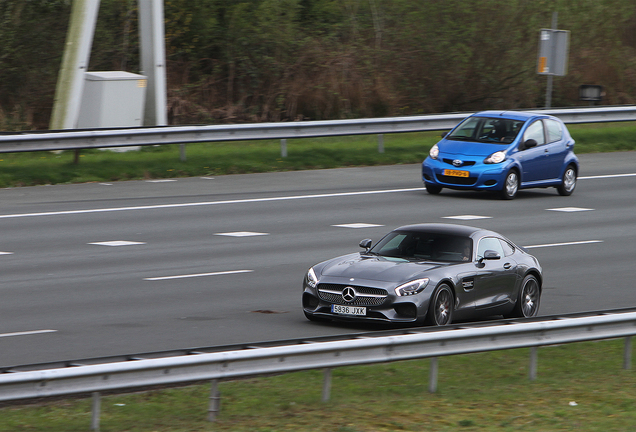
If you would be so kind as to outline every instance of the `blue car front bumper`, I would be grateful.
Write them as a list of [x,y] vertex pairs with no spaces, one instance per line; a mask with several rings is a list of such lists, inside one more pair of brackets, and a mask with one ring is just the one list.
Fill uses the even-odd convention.
[[422,164],[422,178],[423,182],[446,188],[454,189],[473,190],[502,190],[505,178],[510,168],[510,164],[505,161],[500,164],[483,164],[483,157],[479,160],[463,160],[461,166],[454,166],[451,159],[440,156],[437,160],[427,157]]

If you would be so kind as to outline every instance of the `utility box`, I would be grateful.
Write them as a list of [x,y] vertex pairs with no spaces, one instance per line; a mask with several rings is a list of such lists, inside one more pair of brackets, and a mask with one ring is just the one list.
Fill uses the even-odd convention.
[[103,72],[85,72],[85,80],[77,128],[84,129],[130,127],[141,126],[143,123],[147,81],[145,76],[122,71],[105,71]]

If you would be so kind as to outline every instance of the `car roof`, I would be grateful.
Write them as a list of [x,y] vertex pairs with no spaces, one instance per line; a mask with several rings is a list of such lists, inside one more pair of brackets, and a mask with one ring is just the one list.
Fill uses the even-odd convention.
[[405,225],[395,229],[394,231],[412,231],[444,234],[461,236],[470,237],[477,232],[481,232],[494,235],[498,235],[496,233],[474,227],[462,225],[437,223],[424,223],[420,224]]
[[472,116],[477,117],[499,117],[508,119],[525,121],[532,118],[547,118],[552,116],[535,112],[511,111],[501,111],[491,110],[489,111],[484,111],[473,114]]

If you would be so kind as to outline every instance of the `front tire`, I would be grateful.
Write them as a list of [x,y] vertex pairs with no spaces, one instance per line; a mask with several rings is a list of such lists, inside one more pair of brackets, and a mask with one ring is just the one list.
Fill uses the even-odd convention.
[[452,322],[452,318],[454,306],[454,296],[450,287],[446,284],[442,284],[437,288],[432,297],[427,316],[427,323],[434,326],[442,326],[450,324]]
[[537,316],[540,303],[540,298],[541,292],[539,283],[536,277],[532,275],[528,275],[524,278],[512,316],[518,318],[528,318]]
[[510,200],[514,199],[518,191],[519,187],[519,177],[517,171],[513,170],[508,172],[505,178],[504,184],[501,193],[501,197],[506,200]]
[[442,187],[441,186],[429,183],[425,183],[425,187],[427,191],[429,194],[436,195],[440,193],[442,189]]
[[558,193],[562,196],[568,196],[572,194],[576,186],[577,178],[577,173],[575,168],[570,164],[565,171],[561,184],[557,188]]

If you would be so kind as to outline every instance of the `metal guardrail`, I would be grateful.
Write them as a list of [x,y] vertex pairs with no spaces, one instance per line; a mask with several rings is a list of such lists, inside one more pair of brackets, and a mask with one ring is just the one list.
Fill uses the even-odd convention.
[[[370,134],[383,134],[443,130],[451,129],[460,121],[472,113],[454,113],[447,114],[386,118],[321,121],[313,121],[225,125],[186,126],[139,128],[28,132],[0,135],[0,153],[62,150],[190,143],[265,139],[285,139]],[[636,121],[636,106],[609,106],[599,107],[535,110],[527,110],[557,116],[567,123],[584,123]]]
[[96,429],[95,412],[99,413],[99,392],[120,391],[130,389],[179,384],[201,381],[212,381],[213,386],[209,419],[214,419],[218,409],[218,381],[224,380],[315,369],[326,369],[323,400],[329,399],[331,368],[427,358],[435,360],[431,368],[429,391],[435,392],[437,385],[437,357],[442,356],[531,347],[530,380],[536,376],[536,348],[548,345],[619,338],[626,338],[624,361],[624,368],[631,366],[631,337],[636,335],[636,309],[600,314],[591,316],[561,317],[529,321],[521,320],[505,320],[496,325],[477,323],[445,330],[398,334],[378,337],[362,337],[351,339],[196,354],[180,356],[42,370],[0,374],[0,402],[90,393],[94,395],[93,429]]

